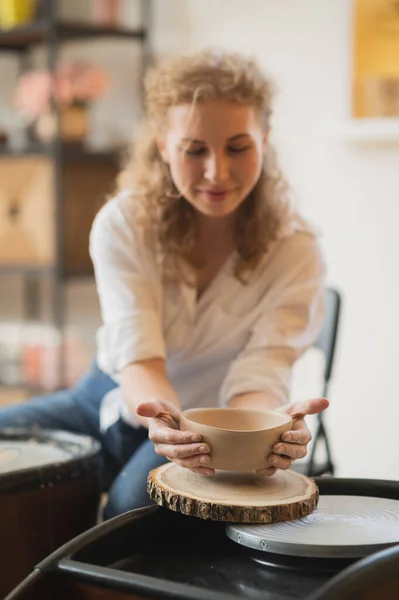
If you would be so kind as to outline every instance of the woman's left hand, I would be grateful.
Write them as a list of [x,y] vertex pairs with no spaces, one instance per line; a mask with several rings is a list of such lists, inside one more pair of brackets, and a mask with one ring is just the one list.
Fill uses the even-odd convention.
[[307,453],[307,446],[312,437],[309,429],[306,424],[305,419],[306,415],[319,413],[326,409],[329,405],[328,399],[320,398],[311,400],[289,404],[278,410],[280,412],[291,416],[293,420],[292,429],[284,433],[281,437],[281,441],[275,444],[273,448],[273,453],[269,455],[268,460],[269,466],[257,472],[258,475],[267,476],[273,475],[277,469],[289,469],[292,465],[294,460],[304,458]]

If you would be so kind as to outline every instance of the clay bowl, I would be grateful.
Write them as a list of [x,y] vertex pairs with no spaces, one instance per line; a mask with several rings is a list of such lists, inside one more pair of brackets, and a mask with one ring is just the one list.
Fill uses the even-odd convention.
[[251,472],[267,467],[266,459],[271,452],[274,445],[280,438],[283,433],[291,428],[292,422],[291,417],[272,411],[260,411],[236,408],[196,408],[186,410],[181,414],[180,429],[199,433],[204,441],[211,447],[211,462],[206,465],[214,469]]

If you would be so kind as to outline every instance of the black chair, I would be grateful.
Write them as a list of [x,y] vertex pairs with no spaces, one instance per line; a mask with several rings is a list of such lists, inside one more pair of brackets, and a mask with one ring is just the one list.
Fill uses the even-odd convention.
[[[338,291],[329,287],[326,291],[326,313],[322,329],[313,346],[319,349],[324,355],[324,366],[322,392],[322,396],[328,398],[329,385],[332,375],[338,330],[341,306],[341,297]],[[332,458],[331,449],[324,421],[323,413],[317,414],[317,423],[308,461],[301,463],[296,463],[293,468],[308,476],[319,476],[325,474],[329,474],[334,475],[334,466]],[[326,461],[322,464],[316,464],[315,459],[317,450],[323,443],[326,454]]]
[[307,600],[397,600],[399,596],[399,544],[390,548],[380,551],[354,563],[334,577],[310,596]]

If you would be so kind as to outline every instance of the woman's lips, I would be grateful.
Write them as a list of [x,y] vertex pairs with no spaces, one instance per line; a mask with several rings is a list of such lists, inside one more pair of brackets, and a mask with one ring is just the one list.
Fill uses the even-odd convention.
[[200,190],[200,192],[208,197],[209,199],[217,201],[218,200],[223,200],[227,195],[233,191],[234,190],[228,189],[230,190]]

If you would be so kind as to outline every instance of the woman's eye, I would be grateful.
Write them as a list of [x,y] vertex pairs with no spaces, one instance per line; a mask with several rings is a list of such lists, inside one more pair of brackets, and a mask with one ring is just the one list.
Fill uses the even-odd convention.
[[185,152],[187,155],[194,156],[200,156],[204,154],[205,154],[206,150],[205,148],[198,148],[200,149],[195,149],[185,150]]
[[[191,156],[203,156],[207,151],[208,150],[204,147],[205,148],[189,149],[185,149],[185,154]],[[235,154],[242,153],[249,149],[250,145],[245,147],[228,147],[227,150],[230,153]]]
[[232,147],[228,148],[228,151],[232,153],[240,153],[244,152],[249,149],[249,146],[245,146],[247,147]]

